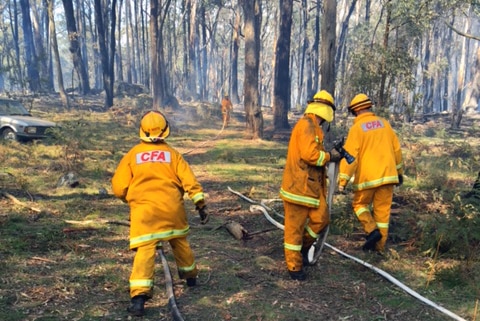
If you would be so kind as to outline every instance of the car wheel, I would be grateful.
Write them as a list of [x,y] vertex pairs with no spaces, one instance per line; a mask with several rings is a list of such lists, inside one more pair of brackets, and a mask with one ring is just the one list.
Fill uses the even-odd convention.
[[7,128],[3,130],[2,135],[3,140],[17,140],[17,136],[15,132],[11,129],[9,128]]

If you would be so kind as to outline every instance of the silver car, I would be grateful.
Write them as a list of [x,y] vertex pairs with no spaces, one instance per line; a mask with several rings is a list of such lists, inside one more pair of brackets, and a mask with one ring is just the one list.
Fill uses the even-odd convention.
[[0,98],[0,138],[4,140],[9,140],[26,141],[36,139],[41,139],[47,137],[49,129],[56,127],[56,123],[38,118],[32,116],[27,109],[23,106],[21,102],[15,100],[4,98]]

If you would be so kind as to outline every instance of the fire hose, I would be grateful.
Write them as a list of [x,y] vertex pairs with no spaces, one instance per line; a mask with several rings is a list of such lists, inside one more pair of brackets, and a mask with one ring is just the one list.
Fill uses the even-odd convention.
[[[421,295],[417,292],[410,288],[388,273],[364,261],[346,253],[338,249],[326,242],[324,242],[326,238],[326,233],[322,236],[320,236],[317,242],[321,239],[323,240],[322,247],[324,245],[343,256],[352,260],[374,271],[415,298],[428,305],[434,308],[455,320],[460,321],[465,321],[467,320],[446,309]],[[228,190],[237,195],[248,202],[253,203],[250,207],[250,211],[261,211],[267,220],[279,229],[284,230],[284,225],[278,222],[271,217],[267,210],[267,207],[261,203],[257,202],[228,187]],[[329,199],[331,200],[333,195],[329,195]]]
[[165,285],[168,297],[168,303],[172,312],[173,317],[175,321],[184,321],[184,320],[177,306],[173,289],[173,283],[171,273],[169,267],[168,262],[164,254],[163,246],[157,250],[161,258],[165,276]]

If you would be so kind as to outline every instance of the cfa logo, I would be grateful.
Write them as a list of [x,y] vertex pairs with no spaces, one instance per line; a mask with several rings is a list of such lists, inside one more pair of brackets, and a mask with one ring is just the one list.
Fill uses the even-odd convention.
[[152,151],[143,152],[136,154],[136,163],[139,164],[151,162],[171,163],[171,152],[167,151],[154,150]]
[[367,131],[382,128],[384,128],[384,126],[383,122],[379,120],[374,120],[376,121],[365,122],[367,123],[362,123],[361,128],[362,126],[363,131]]

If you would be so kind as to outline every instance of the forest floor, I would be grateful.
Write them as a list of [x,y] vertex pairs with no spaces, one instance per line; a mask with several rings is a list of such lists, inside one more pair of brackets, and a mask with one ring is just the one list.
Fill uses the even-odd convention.
[[[191,226],[190,242],[200,271],[197,287],[188,287],[178,277],[169,245],[165,243],[164,250],[173,279],[175,300],[184,321],[223,321],[388,320],[397,321],[480,320],[478,303],[480,298],[480,265],[478,252],[468,257],[457,257],[449,252],[428,245],[422,226],[428,223],[428,217],[449,212],[453,203],[442,194],[445,189],[461,192],[469,191],[477,175],[480,153],[480,118],[478,114],[465,117],[462,129],[451,132],[444,121],[397,127],[405,155],[407,170],[404,186],[395,189],[390,236],[385,256],[361,251],[364,236],[350,208],[351,193],[335,195],[332,207],[332,224],[325,248],[316,266],[307,267],[307,280],[303,282],[290,280],[286,269],[283,252],[283,231],[274,227],[259,210],[250,210],[251,204],[230,191],[229,187],[255,201],[277,199],[288,142],[289,133],[271,133],[271,115],[265,112],[265,139],[252,141],[246,133],[241,106],[236,106],[231,124],[222,130],[221,114],[209,104],[185,104],[181,111],[166,111],[172,127],[169,143],[183,153],[205,189],[211,218],[208,224],[201,226],[192,202],[185,200]],[[112,196],[110,182],[118,161],[138,140],[138,121],[146,108],[124,98],[109,112],[98,111],[103,98],[76,101],[75,110],[61,110],[59,99],[34,101],[32,113],[58,122],[62,127],[56,141],[0,144],[0,318],[5,321],[24,320],[174,320],[169,306],[164,271],[159,257],[156,270],[155,295],[146,305],[146,317],[130,317],[125,310],[129,303],[128,280],[134,253],[128,250],[128,226],[121,225],[128,220],[129,207]],[[420,301],[378,273],[378,268],[448,312]],[[233,237],[224,226],[229,220],[241,224],[248,232],[248,237],[240,240]],[[59,178],[68,172],[78,174],[79,185],[73,188],[57,186]],[[449,152],[467,149],[471,162]],[[436,188],[422,186],[427,178],[441,185]],[[339,251],[354,257],[375,269],[369,268],[343,255]],[[273,202],[272,207],[282,213],[281,202]],[[449,170],[433,169],[441,161]]]

